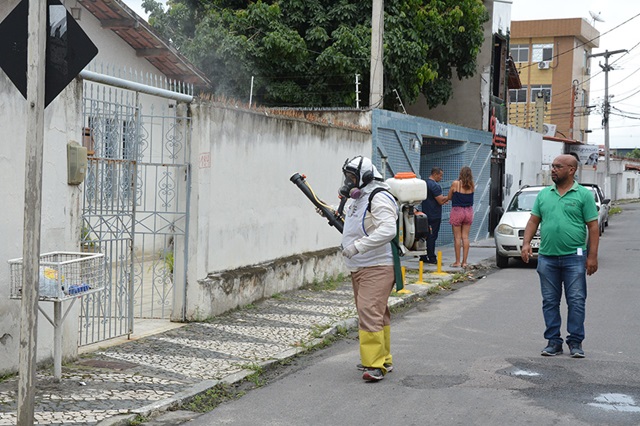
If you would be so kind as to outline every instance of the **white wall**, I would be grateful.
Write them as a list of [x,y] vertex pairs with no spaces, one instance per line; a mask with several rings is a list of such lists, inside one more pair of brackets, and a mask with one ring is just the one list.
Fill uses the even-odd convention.
[[617,186],[618,190],[616,195],[618,200],[623,199],[640,199],[640,173],[636,171],[625,171],[619,175],[619,181]]
[[202,103],[192,105],[193,129],[192,164],[198,165],[200,155],[210,155],[210,167],[194,167],[192,189],[191,229],[198,233],[201,241],[198,248],[192,245],[193,255],[198,257],[197,277],[202,278],[208,273],[250,265],[295,254],[338,246],[340,242],[340,234],[315,212],[315,207],[289,179],[295,173],[304,174],[319,198],[334,205],[338,204],[337,191],[342,182],[341,168],[346,158],[359,154],[371,155],[371,136],[369,132],[342,129],[285,117],[277,118],[250,111],[244,111]]
[[[597,170],[594,171],[585,169],[582,173],[580,181],[588,183],[597,183],[604,192],[605,198],[609,198],[614,201],[625,199],[635,199],[640,198],[640,175],[638,172],[625,170],[625,164],[630,164],[637,165],[637,162],[627,160],[618,158],[610,158],[609,170],[610,172],[612,189],[610,194],[606,189],[605,185],[606,169],[606,164],[602,156],[597,164]],[[627,191],[628,187],[628,179],[633,180],[629,185],[631,191]]]
[[[346,158],[360,154],[371,155],[371,132],[311,123],[291,117],[272,117],[263,112],[248,111],[207,103],[193,103],[191,109],[193,120],[192,183],[188,277],[188,311],[192,313],[198,311],[209,312],[209,306],[199,307],[203,289],[195,283],[215,272],[254,265],[290,256],[339,246],[341,237],[339,232],[317,213],[313,205],[289,178],[295,173],[306,174],[308,183],[320,199],[334,205],[338,204],[337,192],[342,180],[341,168]],[[211,159],[209,164],[200,161],[203,157]]]
[[507,178],[506,182],[511,184],[505,187],[504,208],[519,188],[525,185],[534,185],[538,184],[542,161],[542,135],[513,125],[508,125],[507,134],[507,156],[505,162],[505,173],[507,177],[511,174],[511,179]]
[[[4,73],[0,72],[0,127],[3,131],[0,159],[0,179],[3,183],[0,190],[0,197],[3,201],[3,219],[0,224],[0,234],[3,238],[3,243],[0,247],[0,262],[5,273],[0,274],[0,371],[9,371],[17,367],[20,321],[20,300],[9,300],[10,286],[7,260],[22,257],[24,209],[25,174],[26,102]],[[41,253],[56,251],[77,251],[80,232],[79,220],[82,197],[80,187],[67,185],[67,170],[66,145],[69,140],[79,141],[81,131],[80,84],[74,81],[44,112],[44,146],[42,180]],[[53,328],[41,314],[38,320],[38,361],[52,356],[52,344]],[[77,352],[77,323],[71,319],[65,323],[65,335],[63,353],[68,354]],[[42,301],[41,306],[45,307],[52,318],[52,303]],[[35,181],[27,185],[36,185]]]
[[564,143],[560,142],[545,140],[543,138],[542,145],[542,164],[545,165],[550,166],[550,165],[556,157],[565,153],[565,147]]

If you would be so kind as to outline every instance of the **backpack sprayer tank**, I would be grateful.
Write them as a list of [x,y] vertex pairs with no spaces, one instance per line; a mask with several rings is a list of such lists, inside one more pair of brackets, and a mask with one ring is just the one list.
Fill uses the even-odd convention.
[[414,208],[427,198],[427,186],[425,181],[417,178],[415,174],[411,172],[398,173],[392,178],[385,180],[390,187],[390,192],[393,194],[397,201],[400,214],[399,227],[399,238],[401,247],[406,255],[409,252],[418,252],[414,255],[423,255],[426,251],[426,238],[429,233],[429,229],[427,216]]

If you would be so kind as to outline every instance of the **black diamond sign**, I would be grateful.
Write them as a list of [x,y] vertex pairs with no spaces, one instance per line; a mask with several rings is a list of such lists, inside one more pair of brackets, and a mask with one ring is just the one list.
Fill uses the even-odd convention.
[[[45,77],[45,108],[61,92],[98,53],[98,49],[80,27],[59,0],[47,0],[47,31]],[[0,24],[0,66],[25,98],[27,94],[27,48],[29,0],[21,0],[11,13]]]

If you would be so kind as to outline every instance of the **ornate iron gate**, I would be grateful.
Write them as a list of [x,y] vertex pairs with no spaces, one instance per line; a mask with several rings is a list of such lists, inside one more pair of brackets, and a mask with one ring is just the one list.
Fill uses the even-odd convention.
[[[85,81],[83,103],[84,135],[83,144],[89,149],[89,162],[84,188],[82,249],[92,251],[99,251],[105,254],[106,272],[106,291],[83,297],[80,316],[79,346],[133,333],[134,318],[169,318],[174,307],[174,290],[184,288],[184,263],[189,183],[190,118],[177,116],[178,106],[175,101],[143,95],[137,92]],[[152,104],[147,115],[143,111],[144,103]]]

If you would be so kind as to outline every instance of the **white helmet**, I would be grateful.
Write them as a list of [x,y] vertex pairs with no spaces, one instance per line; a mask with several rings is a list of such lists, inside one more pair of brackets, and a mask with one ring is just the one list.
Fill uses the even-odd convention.
[[369,158],[361,156],[357,156],[350,160],[348,158],[344,164],[342,170],[344,174],[349,173],[356,177],[355,187],[362,188],[374,180],[382,180],[382,176]]

